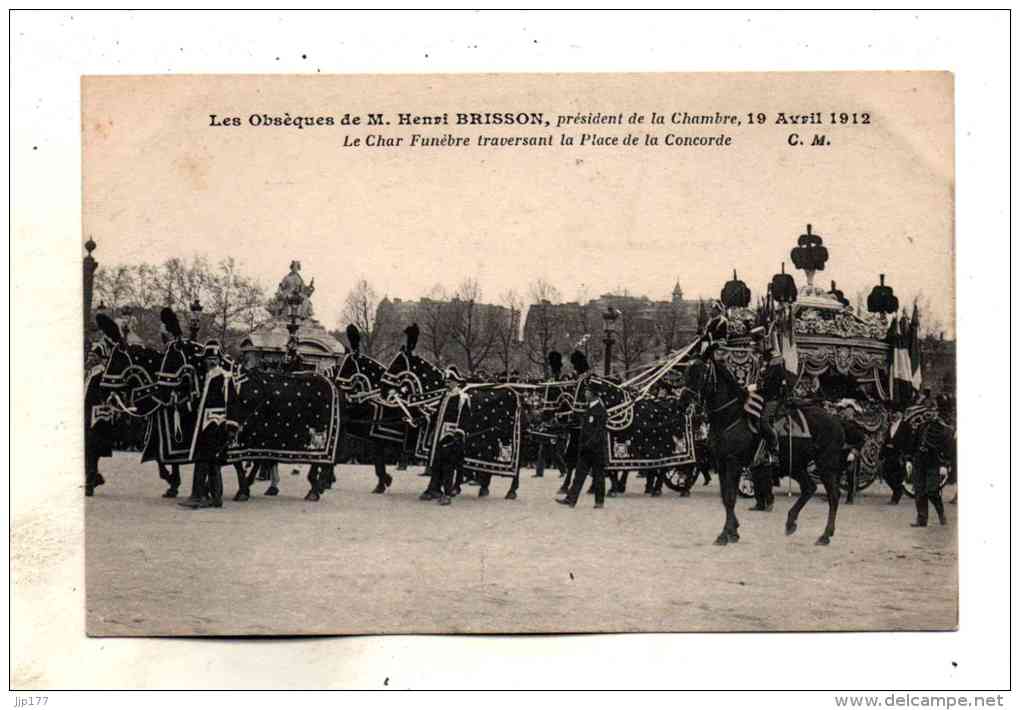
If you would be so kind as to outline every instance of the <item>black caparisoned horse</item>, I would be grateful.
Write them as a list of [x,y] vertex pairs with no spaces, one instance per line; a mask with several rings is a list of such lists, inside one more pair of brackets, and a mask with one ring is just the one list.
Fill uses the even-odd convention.
[[[157,460],[160,478],[170,485],[163,497],[175,497],[180,483],[179,464],[186,462],[183,449],[192,432],[192,425],[187,418],[172,418],[166,410],[174,398],[161,379],[167,354],[139,345],[129,345],[122,337],[115,323],[103,314],[97,314],[97,323],[113,344],[100,384],[111,411],[123,416],[145,419],[147,423],[142,461]],[[190,379],[187,386],[197,392],[197,383]],[[168,444],[163,446],[160,439],[165,433]],[[177,440],[177,451],[174,450],[173,440]],[[161,423],[160,413],[167,414]],[[193,369],[188,376],[193,378],[195,374]],[[167,451],[174,452],[166,456],[161,454]]]
[[[519,473],[523,408],[520,397],[511,384],[469,384],[461,391],[466,404],[459,408],[456,424],[465,434],[464,455],[460,473],[471,473],[480,485],[479,497],[488,496],[492,475],[513,478],[505,498],[516,499],[519,485]],[[384,376],[382,396],[385,406],[398,408],[418,423],[413,449],[415,458],[433,466],[438,442],[442,435],[441,425],[448,396],[444,371],[413,353],[414,337],[395,357]],[[397,397],[389,398],[391,391]]]
[[344,405],[343,396],[328,377],[314,372],[272,372],[256,369],[248,372],[234,367],[229,374],[234,396],[229,397],[223,412],[208,412],[204,393],[197,410],[199,424],[221,417],[235,424],[236,433],[223,456],[226,462],[233,463],[238,475],[238,492],[234,500],[248,500],[254,472],[245,476],[241,462],[260,461],[311,464],[307,478],[311,487],[304,499],[318,502],[322,493],[330,486],[332,469],[336,462],[343,429]]
[[668,471],[676,469],[683,470],[695,464],[694,436],[690,408],[681,397],[647,397],[596,375],[589,374],[579,379],[572,397],[573,401],[585,401],[583,390],[594,392],[603,401],[609,413],[606,460],[606,472],[611,476],[620,475],[619,481],[614,481],[614,490],[621,493],[625,488],[627,474],[632,471],[644,472],[647,478],[645,491],[652,493],[661,489],[661,479]]
[[[739,540],[739,524],[735,512],[738,484],[742,469],[750,465],[760,442],[760,436],[751,429],[744,408],[747,392],[724,365],[716,361],[710,351],[705,357],[691,360],[687,367],[687,388],[701,398],[710,425],[710,442],[720,481],[720,491],[726,514],[725,525],[714,543],[722,545]],[[819,407],[808,405],[799,409],[802,414],[790,416],[802,417],[810,433],[810,438],[794,437],[792,430],[780,437],[780,472],[791,476],[799,483],[800,495],[787,514],[786,535],[795,533],[800,511],[816,492],[817,486],[808,471],[809,464],[813,463],[827,493],[829,512],[826,527],[815,544],[827,545],[834,534],[839,500],[838,482],[843,468],[844,431],[840,421]]]
[[386,472],[386,454],[388,446],[405,446],[408,433],[408,427],[402,411],[397,407],[386,407],[382,402],[381,395],[386,367],[376,360],[360,352],[361,334],[355,325],[349,325],[345,330],[352,349],[337,366],[326,373],[344,395],[347,407],[344,435],[370,443],[377,484],[372,493],[383,494],[392,483],[392,476]]

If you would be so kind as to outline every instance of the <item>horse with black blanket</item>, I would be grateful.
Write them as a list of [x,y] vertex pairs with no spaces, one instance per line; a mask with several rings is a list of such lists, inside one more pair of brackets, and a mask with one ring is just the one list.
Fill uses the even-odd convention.
[[492,475],[512,478],[511,487],[505,497],[512,500],[517,497],[521,443],[521,423],[523,406],[513,384],[465,384],[457,398],[457,412],[446,410],[451,398],[447,386],[447,372],[414,354],[413,348],[417,338],[417,326],[408,329],[408,344],[395,357],[384,376],[380,400],[384,407],[402,412],[406,420],[414,421],[417,426],[411,428],[414,438],[413,455],[431,467],[435,465],[440,442],[446,435],[443,425],[450,425],[463,433],[464,439],[462,457],[458,455],[458,478],[470,473],[480,485],[479,497],[488,496]]
[[[379,396],[383,388],[383,378],[387,369],[379,362],[360,351],[361,337],[360,330],[352,324],[347,326],[346,333],[351,349],[340,363],[326,373],[345,397],[347,405],[345,435],[369,443],[377,482],[372,494],[384,494],[394,480],[386,470],[386,453],[389,446],[405,447],[408,434],[408,425],[398,408],[384,406]],[[406,332],[410,341],[412,332],[417,339],[417,333],[409,328]]]
[[234,500],[247,500],[251,480],[244,475],[238,464],[243,461],[269,461],[311,464],[308,478],[310,489],[305,500],[317,501],[331,482],[329,476],[333,466],[337,461],[338,443],[342,434],[344,406],[343,397],[327,376],[313,372],[280,373],[261,370],[246,371],[234,370],[229,375],[233,396],[228,397],[222,412],[207,412],[205,394],[198,410],[199,422],[206,422],[221,416],[232,422],[236,433],[225,451],[224,460],[234,464],[238,471],[239,490]]
[[[112,422],[115,413],[147,421],[142,461],[156,460],[160,477],[170,485],[163,497],[171,498],[176,496],[180,481],[179,464],[187,462],[187,447],[192,431],[188,411],[184,411],[183,418],[172,416],[168,410],[173,404],[175,395],[167,385],[168,379],[164,377],[166,353],[143,346],[128,344],[116,323],[103,313],[96,315],[97,324],[111,346],[99,384],[102,401],[101,409],[106,409],[107,422]],[[200,376],[193,366],[187,373],[186,391],[198,391],[197,381]],[[97,423],[104,418],[94,414],[99,411],[93,403],[91,407]],[[171,309],[164,309],[163,319],[167,319],[167,311],[175,323]]]
[[610,494],[620,494],[625,490],[627,474],[631,471],[643,472],[646,477],[646,492],[652,494],[661,489],[661,480],[667,471],[693,466],[695,462],[693,430],[689,405],[680,397],[653,397],[648,394],[649,389],[631,390],[590,372],[586,358],[579,351],[572,354],[571,361],[579,377],[569,401],[577,403],[586,401],[586,392],[591,391],[603,402],[608,411],[605,463],[605,470],[613,485]]
[[[690,361],[687,368],[687,387],[701,399],[710,424],[710,444],[720,480],[720,491],[726,514],[724,528],[714,542],[719,546],[739,540],[737,517],[735,511],[738,485],[742,469],[750,465],[760,442],[760,436],[750,428],[744,406],[748,395],[746,390],[723,364],[715,360],[710,350],[702,356]],[[787,536],[795,532],[800,511],[816,492],[817,486],[808,470],[812,461],[826,491],[829,507],[827,525],[815,544],[827,545],[834,534],[839,500],[838,482],[843,468],[844,431],[840,421],[820,407],[809,405],[798,408],[788,419],[788,430],[780,445],[780,470],[796,479],[800,488],[800,495],[788,512],[786,527]],[[806,425],[811,438],[793,436],[795,421]]]

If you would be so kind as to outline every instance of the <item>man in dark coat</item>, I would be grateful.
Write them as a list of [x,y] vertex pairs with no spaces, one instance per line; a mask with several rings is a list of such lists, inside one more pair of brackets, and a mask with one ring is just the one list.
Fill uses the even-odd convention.
[[[601,399],[591,390],[582,383],[578,394],[584,398],[583,404],[575,403],[575,411],[580,423],[580,431],[578,435],[578,458],[577,467],[571,487],[565,498],[557,499],[558,503],[574,507],[590,471],[594,481],[595,508],[599,509],[604,507],[605,491],[605,471],[607,447],[607,410]],[[576,351],[570,358],[581,379],[588,371],[587,360],[582,353]]]
[[955,437],[952,429],[946,421],[951,413],[951,402],[946,396],[942,395],[937,398],[938,417],[923,424],[915,436],[912,460],[912,475],[917,513],[917,518],[911,527],[926,527],[928,522],[929,503],[935,508],[940,524],[945,525],[947,521],[941,494],[940,479],[948,473],[948,467],[955,458]]
[[223,486],[221,467],[225,462],[226,448],[238,425],[228,418],[228,407],[236,394],[232,373],[222,367],[223,361],[219,341],[209,340],[204,348],[203,357],[205,372],[204,388],[199,413],[201,419],[197,424],[192,445],[191,457],[194,462],[192,490],[189,498],[177,504],[183,507],[194,509],[212,507],[222,508]]
[[107,346],[101,342],[96,342],[89,353],[86,364],[84,420],[85,432],[85,496],[92,496],[95,488],[105,482],[99,471],[99,458],[112,456],[112,410],[105,402],[107,393],[100,387],[109,352]]
[[910,424],[905,420],[902,412],[897,411],[890,406],[889,410],[890,422],[889,434],[883,445],[882,456],[882,477],[893,493],[887,504],[897,505],[905,492],[904,484],[905,476],[904,470],[906,459],[909,454],[912,436]]
[[465,380],[453,366],[446,371],[448,393],[441,407],[442,414],[439,423],[439,433],[436,452],[432,461],[429,484],[425,492],[420,496],[420,500],[437,500],[440,505],[450,505],[455,483],[455,476],[463,461],[466,434],[459,426],[464,407],[469,406],[468,400],[462,389]]

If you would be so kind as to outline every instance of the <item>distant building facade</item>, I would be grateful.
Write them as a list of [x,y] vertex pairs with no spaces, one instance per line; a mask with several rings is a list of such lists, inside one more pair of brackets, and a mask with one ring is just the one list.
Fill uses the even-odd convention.
[[524,348],[531,366],[540,372],[544,372],[544,352],[555,349],[566,354],[578,348],[585,353],[593,367],[601,367],[604,351],[604,315],[611,307],[619,313],[615,326],[612,370],[624,377],[627,371],[658,359],[688,344],[697,336],[700,300],[686,300],[678,282],[674,287],[669,300],[653,301],[646,296],[606,293],[583,304],[575,301],[555,304],[545,301],[529,306],[524,327]]
[[405,342],[404,329],[412,323],[417,323],[420,331],[416,352],[423,357],[443,367],[454,366],[465,375],[472,374],[494,377],[506,372],[520,371],[520,331],[521,312],[501,305],[463,301],[457,298],[438,300],[426,297],[414,300],[384,297],[379,304],[375,315],[373,341],[374,357],[387,363]]

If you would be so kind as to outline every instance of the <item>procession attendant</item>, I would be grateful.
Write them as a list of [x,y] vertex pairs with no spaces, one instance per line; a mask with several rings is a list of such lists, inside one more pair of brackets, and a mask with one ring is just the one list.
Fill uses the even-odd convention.
[[84,416],[85,436],[85,496],[92,496],[96,487],[106,482],[99,472],[99,458],[112,456],[112,414],[105,402],[105,394],[101,388],[101,381],[109,354],[109,346],[98,340],[90,350],[86,359],[85,398]]
[[[608,416],[605,405],[595,393],[586,387],[579,387],[579,393],[584,399],[583,405],[579,408],[580,430],[578,437],[578,462],[573,482],[565,498],[557,499],[558,503],[574,507],[589,473],[593,476],[594,481],[595,509],[604,508],[605,490],[605,470],[607,443],[607,432],[606,428]],[[577,374],[583,378],[589,371],[587,359],[582,353],[575,351],[570,358]]]
[[888,435],[883,445],[882,456],[882,477],[892,492],[888,505],[897,505],[904,494],[905,466],[911,442],[911,428],[904,420],[903,412],[896,410],[891,403],[887,403],[890,424]]
[[941,395],[936,400],[938,416],[922,425],[914,440],[915,446],[912,458],[912,477],[917,513],[917,517],[911,527],[926,527],[928,522],[929,502],[935,509],[941,525],[947,523],[939,484],[941,477],[948,474],[948,467],[955,458],[955,437],[952,429],[947,421],[951,415],[952,404],[948,397]]
[[466,439],[465,433],[459,426],[460,417],[464,407],[469,406],[468,400],[462,388],[465,382],[455,367],[451,367],[446,371],[447,391],[446,398],[442,406],[438,444],[427,490],[420,496],[421,500],[438,500],[440,505],[450,505],[453,492],[455,475],[463,461],[464,447]]
[[222,367],[223,362],[220,344],[217,340],[209,340],[203,349],[203,361],[206,373],[200,409],[201,418],[196,428],[192,445],[192,455],[194,466],[192,490],[189,498],[177,504],[183,507],[193,509],[222,506],[223,485],[221,467],[225,462],[226,448],[238,424],[228,419],[227,408],[236,394],[232,373]]

